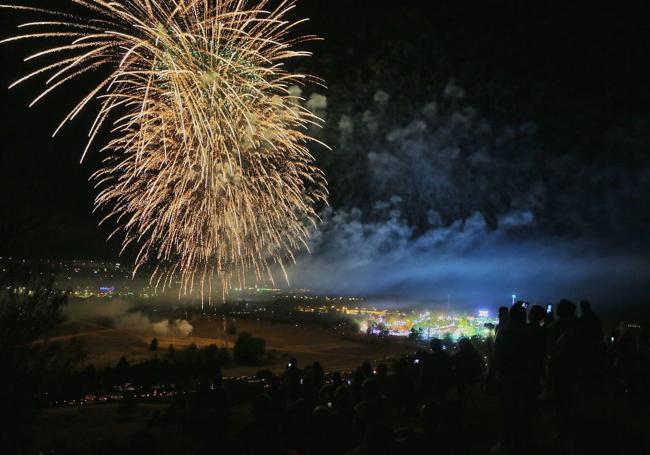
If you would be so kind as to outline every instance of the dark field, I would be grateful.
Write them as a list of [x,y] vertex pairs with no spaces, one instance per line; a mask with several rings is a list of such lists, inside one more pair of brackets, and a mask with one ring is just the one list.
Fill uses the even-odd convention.
[[[285,370],[287,358],[296,358],[302,366],[319,360],[328,371],[353,369],[365,360],[381,360],[413,351],[413,347],[399,340],[380,342],[357,334],[343,333],[316,325],[297,325],[254,320],[228,318],[228,324],[235,324],[239,332],[245,331],[266,341],[267,351],[272,359],[259,366],[245,367],[232,365],[223,369],[225,376],[252,375],[261,368],[269,369],[277,373]],[[79,340],[88,357],[85,363],[101,367],[108,365],[114,366],[123,355],[132,363],[148,360],[155,355],[148,348],[154,336],[159,340],[159,351],[164,351],[171,343],[176,348],[185,347],[193,343],[200,347],[212,345],[232,348],[237,337],[226,332],[222,319],[200,316],[192,319],[193,331],[191,336],[186,337],[148,333],[139,330],[107,328],[88,321],[76,321],[63,324],[52,337],[51,341],[65,341],[73,339]]]

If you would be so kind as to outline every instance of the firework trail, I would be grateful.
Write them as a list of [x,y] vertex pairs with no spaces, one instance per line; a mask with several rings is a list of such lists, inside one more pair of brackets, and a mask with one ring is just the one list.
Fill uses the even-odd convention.
[[46,61],[11,86],[39,76],[46,78],[46,87],[34,100],[30,107],[61,86],[89,72],[106,73],[63,120],[55,132],[95,100],[100,104],[81,160],[102,129],[111,131],[110,140],[101,147],[106,156],[102,168],[93,175],[99,189],[95,208],[107,208],[118,226],[112,234],[124,233],[123,248],[136,243],[139,252],[134,269],[152,263],[152,284],[163,289],[178,283],[180,295],[198,289],[209,298],[215,285],[227,292],[232,283],[243,285],[248,274],[273,281],[273,264],[283,268],[306,243],[317,218],[316,206],[327,199],[326,182],[308,149],[308,128],[321,121],[302,106],[292,87],[314,79],[287,71],[282,65],[288,60],[309,55],[294,48],[315,36],[290,37],[297,23],[286,19],[297,0],[287,0],[271,8],[268,1],[217,0],[69,0],[70,12],[10,5],[0,7],[40,16],[38,20],[18,26],[26,33],[3,40],[42,39],[54,45],[25,59]]

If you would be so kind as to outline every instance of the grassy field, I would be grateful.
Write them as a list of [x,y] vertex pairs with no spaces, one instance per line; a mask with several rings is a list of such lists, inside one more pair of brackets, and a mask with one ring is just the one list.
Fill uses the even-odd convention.
[[[296,325],[244,319],[231,319],[227,322],[236,326],[239,332],[246,331],[257,337],[265,338],[267,349],[275,359],[263,366],[277,372],[283,370],[288,358],[295,357],[303,366],[314,361],[319,361],[327,371],[342,370],[350,370],[364,361],[378,361],[412,351],[412,346],[393,340],[389,343],[377,342],[367,337],[356,334],[348,334],[344,336],[339,332],[316,325]],[[154,338],[153,334],[130,329],[119,329],[107,328],[88,321],[74,321],[62,325],[50,340],[63,342],[74,339],[80,341],[88,356],[87,363],[100,367],[107,365],[115,365],[121,356],[126,356],[131,363],[146,360],[155,355],[149,351],[150,342]],[[169,336],[156,336],[159,342],[159,351],[164,352],[172,343],[177,349],[194,343],[199,346],[214,344],[220,347],[233,347],[237,335],[230,335],[226,332],[222,318],[202,316],[191,320],[194,330],[189,337]],[[250,375],[254,373],[261,367],[242,367],[233,366],[223,371],[226,376]]]

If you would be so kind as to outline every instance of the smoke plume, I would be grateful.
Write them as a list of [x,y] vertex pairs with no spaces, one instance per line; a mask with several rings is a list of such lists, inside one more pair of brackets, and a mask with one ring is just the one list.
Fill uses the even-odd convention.
[[108,325],[117,329],[133,330],[146,335],[165,336],[177,336],[186,337],[190,335],[193,329],[192,325],[186,320],[182,319],[154,321],[148,316],[135,308],[134,304],[127,301],[115,299],[108,300],[98,299],[84,299],[70,302],[64,309],[63,314],[67,321],[85,321]]
[[[332,208],[323,213],[323,223],[311,242],[312,255],[301,257],[290,273],[292,286],[311,288],[320,292],[385,297],[393,296],[430,303],[448,301],[469,305],[508,303],[513,293],[531,301],[552,302],[564,297],[614,305],[641,302],[650,292],[650,210],[650,165],[647,156],[650,139],[640,125],[604,131],[587,159],[575,150],[553,150],[540,139],[536,124],[504,125],[489,120],[465,100],[465,91],[450,82],[435,101],[402,100],[380,89],[364,105],[326,114],[330,120],[325,139],[334,149],[324,160],[332,192]],[[336,100],[323,106],[339,106]]]

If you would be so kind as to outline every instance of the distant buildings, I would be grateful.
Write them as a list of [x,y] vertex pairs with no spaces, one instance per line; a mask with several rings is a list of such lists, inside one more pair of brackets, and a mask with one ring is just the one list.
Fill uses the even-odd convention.
[[[339,303],[319,306],[305,305],[299,305],[295,308],[300,312],[315,313],[338,313],[348,316],[358,322],[361,332],[378,335],[383,334],[407,337],[415,330],[422,339],[440,338],[450,338],[454,341],[464,337],[476,337],[485,338],[493,333],[490,325],[498,322],[489,318],[489,312],[485,310],[479,310],[476,316],[456,314],[449,312],[424,311],[415,309],[408,310],[390,309],[380,309],[373,307],[344,305]],[[337,301],[351,300],[356,298],[346,298],[342,297],[331,299]]]
[[114,296],[123,297],[131,297],[136,296],[146,298],[151,292],[147,287],[140,284],[132,279],[130,270],[115,262],[87,260],[37,260],[33,261],[8,257],[0,257],[0,284],[6,291],[16,294],[33,294],[39,286],[47,286],[57,290],[69,292],[71,296],[81,298]]

